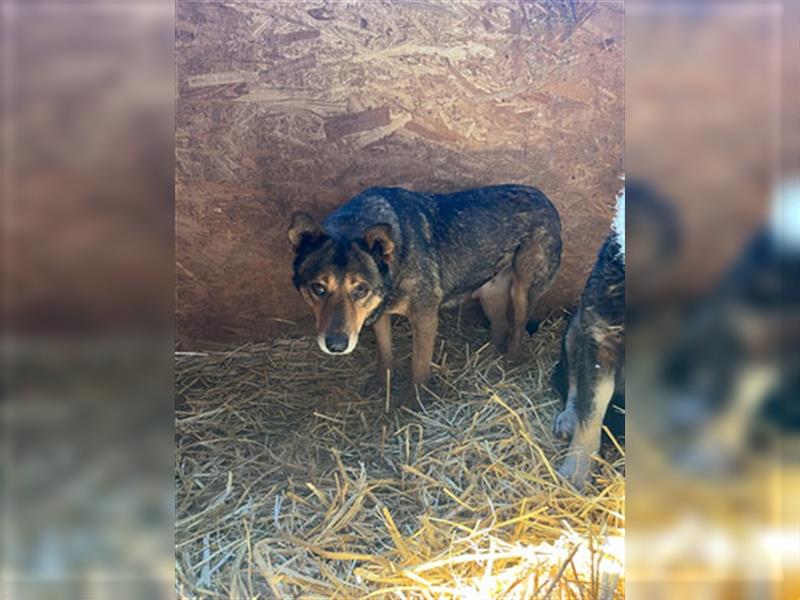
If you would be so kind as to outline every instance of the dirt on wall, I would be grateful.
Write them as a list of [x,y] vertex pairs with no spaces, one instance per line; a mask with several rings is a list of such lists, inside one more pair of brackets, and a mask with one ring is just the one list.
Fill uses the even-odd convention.
[[400,186],[419,191],[446,192],[477,186],[512,182],[533,185],[544,191],[562,213],[564,253],[560,275],[538,312],[575,302],[610,222],[623,168],[624,92],[622,3],[535,2],[462,2],[255,3],[177,2],[176,231],[177,289],[177,332],[181,343],[263,339],[279,331],[284,324],[305,321],[309,313],[290,284],[291,256],[285,233],[291,211],[304,209],[319,218],[371,185]]

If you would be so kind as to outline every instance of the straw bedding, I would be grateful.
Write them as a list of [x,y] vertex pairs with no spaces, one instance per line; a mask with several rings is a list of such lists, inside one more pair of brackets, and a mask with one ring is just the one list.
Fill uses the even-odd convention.
[[[389,409],[383,398],[364,397],[363,385],[374,369],[373,335],[365,333],[353,354],[342,358],[323,355],[312,338],[284,339],[224,351],[176,354],[176,483],[177,487],[176,582],[179,598],[504,598],[621,598],[625,594],[622,574],[624,481],[622,452],[612,447],[605,450],[593,485],[581,495],[558,481],[554,471],[567,445],[556,441],[549,430],[560,405],[547,380],[558,354],[563,318],[548,319],[526,343],[524,362],[512,365],[487,343],[489,332],[444,315],[434,359],[435,389],[439,397],[417,412]],[[401,323],[395,327],[396,361],[406,367],[410,348],[409,330]]]

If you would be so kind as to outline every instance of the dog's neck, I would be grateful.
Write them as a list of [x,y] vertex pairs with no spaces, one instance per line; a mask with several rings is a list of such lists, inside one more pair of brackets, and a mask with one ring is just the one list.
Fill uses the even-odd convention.
[[365,326],[373,325],[383,314],[388,306],[394,301],[394,281],[392,271],[392,265],[384,262],[379,267],[382,279],[382,299],[380,303],[373,312],[369,315],[365,321]]

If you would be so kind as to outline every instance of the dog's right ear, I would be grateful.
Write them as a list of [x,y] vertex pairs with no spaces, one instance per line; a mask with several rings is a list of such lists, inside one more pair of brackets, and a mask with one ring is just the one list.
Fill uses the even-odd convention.
[[292,219],[288,231],[288,238],[293,248],[297,250],[305,238],[315,239],[321,237],[323,233],[321,226],[309,214],[302,212],[297,212],[292,215]]
[[389,262],[391,261],[395,245],[392,239],[392,229],[391,225],[385,223],[381,223],[368,228],[364,233],[363,237],[366,244],[370,251],[379,250],[384,261]]

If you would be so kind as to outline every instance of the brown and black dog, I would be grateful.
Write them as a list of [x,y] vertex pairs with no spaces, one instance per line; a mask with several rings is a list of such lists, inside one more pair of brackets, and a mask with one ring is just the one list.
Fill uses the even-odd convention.
[[[380,381],[384,381],[392,362],[390,314],[404,315],[409,319],[413,335],[411,379],[415,387],[424,384],[429,377],[440,308],[453,306],[471,297],[478,299],[491,324],[492,340],[499,350],[516,355],[534,304],[549,287],[559,267],[561,254],[560,219],[557,211],[540,190],[522,185],[504,185],[474,189],[447,195],[418,193],[399,188],[369,188],[338,209],[319,224],[306,213],[295,213],[287,234],[295,250],[293,283],[315,314],[318,345],[328,354],[347,354],[355,348],[362,326],[371,325],[376,333]],[[415,398],[414,387],[409,387],[404,402]]]

